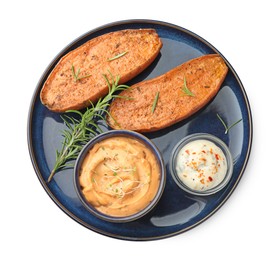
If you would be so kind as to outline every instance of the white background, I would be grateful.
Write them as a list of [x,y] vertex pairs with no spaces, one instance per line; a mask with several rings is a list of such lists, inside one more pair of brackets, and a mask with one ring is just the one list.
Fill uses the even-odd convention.
[[[279,216],[278,211],[278,102],[279,48],[278,27],[279,21],[276,1],[185,1],[154,1],[148,0],[130,1],[92,1],[75,0],[22,1],[5,0],[1,2],[0,29],[0,64],[1,126],[0,130],[1,160],[1,208],[0,235],[1,241],[0,259],[91,259],[95,258],[108,259],[165,259],[177,257],[181,259],[250,259],[257,257],[268,259],[275,259],[278,253]],[[254,132],[253,147],[249,163],[242,179],[235,191],[222,208],[208,220],[190,231],[171,238],[148,242],[136,242],[117,240],[100,235],[85,228],[71,219],[58,208],[45,192],[38,180],[31,163],[27,146],[27,121],[29,105],[38,80],[51,60],[68,44],[83,33],[102,25],[112,22],[127,19],[154,19],[176,24],[192,31],[204,38],[214,46],[227,58],[238,74],[247,92],[253,113]]]

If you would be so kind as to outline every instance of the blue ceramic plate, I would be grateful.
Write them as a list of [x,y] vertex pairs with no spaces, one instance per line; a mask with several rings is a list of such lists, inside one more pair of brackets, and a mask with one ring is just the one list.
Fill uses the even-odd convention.
[[[61,131],[65,127],[59,114],[51,112],[41,104],[39,94],[44,82],[53,68],[62,56],[94,37],[113,31],[134,28],[152,28],[156,29],[163,42],[161,53],[152,65],[132,81],[128,85],[136,82],[155,77],[166,72],[176,66],[198,56],[213,53],[220,53],[216,48],[197,35],[181,27],[163,22],[144,20],[129,20],[106,25],[93,30],[75,40],[59,53],[50,64],[42,76],[36,88],[30,107],[28,122],[28,138],[29,150],[36,174],[45,190],[57,205],[68,215],[82,225],[96,232],[115,238],[130,240],[151,240],[169,237],[186,231],[196,226],[210,217],[223,205],[235,189],[243,174],[249,157],[252,141],[252,122],[251,113],[246,93],[242,84],[236,73],[227,60],[223,57],[229,68],[228,74],[217,96],[203,109],[188,119],[163,130],[145,135],[155,143],[162,153],[167,169],[167,178],[165,190],[157,206],[143,218],[129,223],[118,224],[106,222],[95,217],[89,213],[79,200],[73,185],[73,169],[68,169],[58,172],[50,183],[46,183],[55,161],[55,150],[60,149],[62,140]],[[188,194],[179,188],[173,180],[169,170],[169,162],[171,152],[176,143],[187,135],[200,132],[212,134],[218,137],[226,143],[232,153],[234,164],[234,171],[231,179],[227,186],[216,194],[205,197],[200,197]],[[242,121],[235,126],[226,135],[223,126],[217,116],[217,112],[229,126],[242,117]]]

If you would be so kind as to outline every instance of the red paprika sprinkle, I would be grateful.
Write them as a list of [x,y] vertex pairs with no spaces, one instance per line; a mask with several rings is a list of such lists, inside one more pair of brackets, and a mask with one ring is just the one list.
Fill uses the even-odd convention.
[[220,159],[218,154],[215,154],[216,161],[217,160],[219,160]]

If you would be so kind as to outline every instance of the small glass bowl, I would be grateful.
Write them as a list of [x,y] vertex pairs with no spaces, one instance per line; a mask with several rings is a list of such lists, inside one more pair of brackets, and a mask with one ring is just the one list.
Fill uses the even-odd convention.
[[[232,156],[229,149],[225,143],[220,139],[213,135],[205,133],[196,133],[198,134],[193,134],[186,137],[177,143],[173,150],[171,154],[170,163],[169,165],[171,174],[174,180],[179,187],[183,190],[191,194],[195,195],[204,196],[211,195],[218,192],[225,187],[228,183],[232,176],[233,170],[233,161]],[[225,176],[223,180],[216,186],[206,190],[196,190],[192,189],[183,183],[178,176],[176,170],[177,158],[178,154],[183,147],[187,144],[196,140],[205,140],[210,141],[222,150],[225,156],[227,163],[227,171]]]
[[[163,193],[165,187],[166,179],[166,171],[164,163],[162,156],[160,152],[153,142],[143,135],[133,131],[125,130],[112,130],[98,135],[86,144],[80,153],[76,161],[74,171],[74,186],[78,196],[81,202],[86,209],[93,215],[103,220],[111,222],[122,223],[133,221],[142,217],[152,210],[156,205],[159,201]],[[83,162],[88,153],[93,146],[99,142],[112,137],[127,137],[135,139],[143,144],[151,150],[157,160],[159,166],[160,172],[160,176],[158,189],[155,196],[149,204],[143,209],[134,214],[127,216],[120,217],[108,215],[103,213],[99,211],[92,205],[87,201],[82,192],[81,187],[79,181],[80,170]]]

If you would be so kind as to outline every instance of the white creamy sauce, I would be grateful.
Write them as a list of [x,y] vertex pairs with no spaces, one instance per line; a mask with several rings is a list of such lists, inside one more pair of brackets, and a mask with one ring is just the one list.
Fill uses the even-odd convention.
[[224,154],[222,150],[211,141],[203,140],[195,140],[185,145],[179,152],[177,158],[176,170],[179,178],[186,186],[193,190],[197,190],[201,191],[206,190],[213,188],[219,184],[224,178],[226,174],[227,170],[227,161]]

